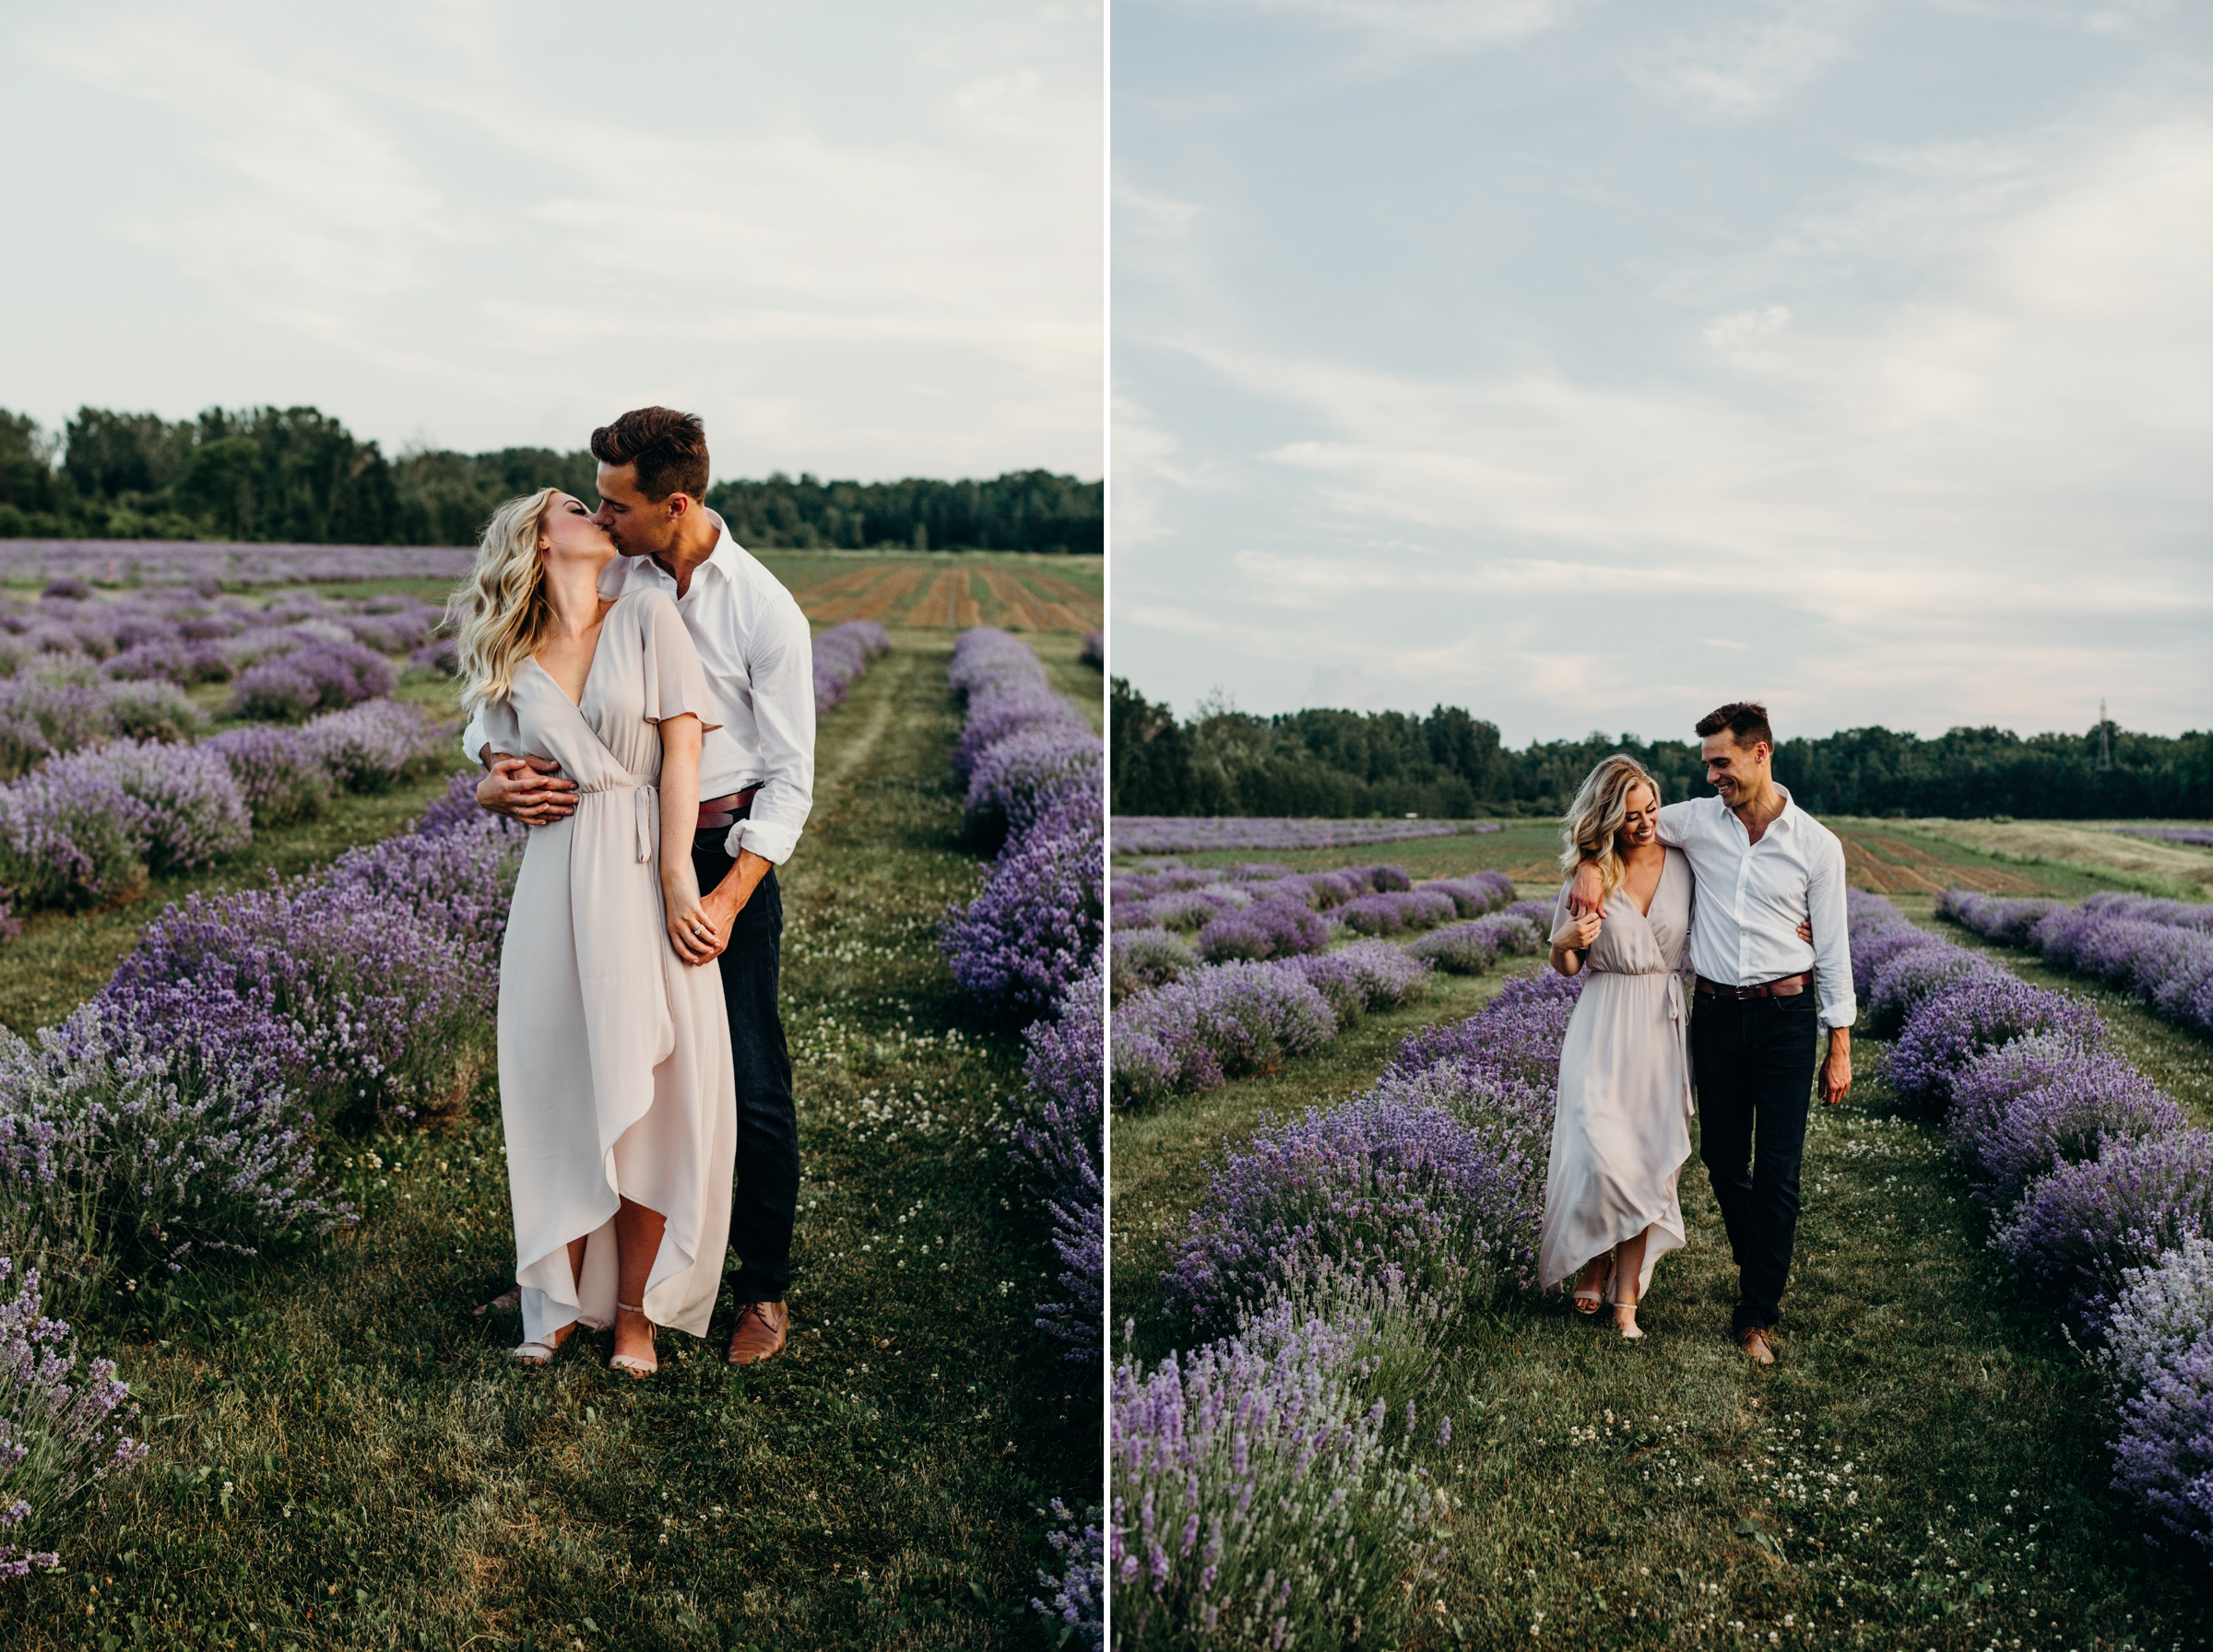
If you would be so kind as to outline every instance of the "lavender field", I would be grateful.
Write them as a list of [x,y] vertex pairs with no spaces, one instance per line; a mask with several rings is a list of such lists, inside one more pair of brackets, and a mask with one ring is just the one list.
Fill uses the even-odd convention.
[[[239,678],[177,686],[202,718],[152,749],[104,732],[37,760],[2,796],[23,820],[75,788],[36,789],[61,763],[115,777],[117,893],[39,905],[0,955],[0,995],[30,1037],[0,1036],[0,1315],[25,1328],[30,1363],[0,1357],[0,1421],[32,1454],[0,1474],[0,1501],[24,1500],[0,1535],[0,1640],[9,1644],[458,1644],[491,1626],[510,1643],[695,1646],[802,1643],[870,1623],[877,1644],[1033,1645],[1031,1597],[1083,1589],[1083,1510],[1095,1503],[1096,1347],[1040,1379],[1068,1343],[1032,1324],[1069,1299],[1065,1171],[1083,1178],[1031,1087],[1082,1068],[1082,1022],[1034,1037],[955,985],[936,942],[941,913],[975,893],[978,867],[945,754],[961,727],[941,642],[859,624],[817,639],[822,770],[816,816],[785,880],[787,1004],[803,1112],[803,1205],[791,1351],[741,1380],[672,1336],[653,1386],[615,1386],[590,1352],[533,1380],[504,1359],[515,1326],[471,1316],[511,1266],[490,1020],[499,935],[520,840],[446,786],[453,702],[439,660],[404,630],[413,611],[279,593],[273,616],[215,641],[284,633],[266,659],[359,645],[396,678],[396,693],[292,719],[239,706]],[[232,611],[220,596],[58,595],[18,606],[54,655],[97,696],[104,662],[161,637],[101,641],[117,608],[181,626]],[[1048,679],[1097,703],[1101,684],[1069,640],[1041,643]],[[433,755],[378,779],[386,718]],[[171,790],[156,796],[123,759],[144,748]],[[396,619],[385,650],[349,623]]]
[[1447,820],[1328,820],[1117,816],[1112,820],[1113,845],[1117,855],[1189,855],[1227,850],[1281,851],[1323,849],[1450,836],[1465,832],[1478,834],[1502,830],[1499,822],[1460,823]]
[[[2003,1647],[2195,1645],[2213,1602],[2202,1420],[2213,1353],[2199,1137],[2213,1115],[2209,1047],[2120,984],[2069,992],[2059,972],[1948,960],[1925,898],[1855,896],[1855,959],[1866,967],[1853,1098],[1810,1119],[1800,1243],[1777,1368],[1752,1371],[1725,1339],[1734,1282],[1716,1210],[1695,1156],[1683,1175],[1690,1247],[1663,1262],[1642,1316],[1649,1339],[1629,1348],[1529,1286],[1559,1040],[1575,991],[1502,947],[1475,973],[1419,972],[1413,985],[1348,1008],[1302,993],[1301,966],[1389,947],[1403,971],[1451,927],[1517,921],[1515,911],[1366,934],[1331,915],[1380,892],[1315,891],[1322,867],[1237,866],[1220,855],[1186,868],[1131,867],[1115,880],[1114,1292],[1118,1323],[1108,1562],[1120,1645],[1336,1644],[1354,1634],[1411,1647],[1537,1644]],[[1197,942],[1214,925],[1281,950],[1209,962]],[[1456,880],[1440,847],[1402,894]],[[2162,915],[2100,901],[2119,923]]]
[[212,580],[228,586],[272,586],[409,578],[457,581],[467,571],[474,548],[323,545],[222,541],[122,540],[67,540],[0,537],[0,584],[45,583],[67,578],[108,587],[187,585]]

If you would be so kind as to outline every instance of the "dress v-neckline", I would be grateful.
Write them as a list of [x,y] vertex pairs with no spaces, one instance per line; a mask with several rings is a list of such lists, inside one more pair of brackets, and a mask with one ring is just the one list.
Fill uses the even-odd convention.
[[1661,872],[1653,886],[1651,903],[1639,907],[1628,892],[1626,874],[1620,891],[1628,901],[1633,910],[1649,923],[1651,905],[1656,904],[1658,896],[1666,879],[1668,867],[1663,853]]
[[592,653],[577,699],[571,700],[562,685],[543,665],[535,652],[530,657],[530,663],[536,666],[553,686],[563,701],[568,702],[581,716],[582,713],[582,701],[588,693],[604,635],[605,619],[613,612],[611,604],[607,614],[602,615],[598,630],[593,639]]

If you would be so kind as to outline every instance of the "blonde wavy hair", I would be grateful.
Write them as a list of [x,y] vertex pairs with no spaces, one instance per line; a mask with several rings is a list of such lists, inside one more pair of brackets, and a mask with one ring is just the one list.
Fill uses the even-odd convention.
[[549,508],[560,490],[546,488],[500,506],[484,529],[469,578],[450,598],[446,616],[456,633],[464,703],[470,710],[508,698],[518,666],[538,651],[553,620],[538,540]]
[[1601,875],[1604,896],[1610,896],[1623,880],[1624,869],[1615,843],[1627,814],[1628,795],[1638,785],[1651,787],[1655,805],[1662,799],[1658,783],[1645,766],[1629,755],[1616,753],[1601,761],[1584,781],[1563,820],[1563,848],[1559,861],[1564,871],[1571,875],[1584,859],[1594,860]]

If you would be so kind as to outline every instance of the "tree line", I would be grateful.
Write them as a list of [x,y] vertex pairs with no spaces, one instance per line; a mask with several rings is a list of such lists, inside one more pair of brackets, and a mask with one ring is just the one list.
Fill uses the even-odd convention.
[[[0,537],[217,538],[268,542],[452,545],[470,544],[501,502],[548,485],[593,500],[595,463],[588,452],[519,447],[481,454],[411,450],[393,458],[314,407],[211,408],[186,421],[83,407],[60,432],[44,431],[31,418],[0,409]],[[716,482],[706,496],[743,544],[757,548],[997,549],[1099,555],[1104,549],[1103,484],[1032,469],[986,480],[820,481],[811,475]]]
[[[1319,709],[1260,716],[1204,702],[1187,721],[1116,678],[1110,687],[1114,812],[1137,815],[1476,818],[1560,815],[1598,760],[1615,751],[1632,754],[1654,772],[1667,801],[1709,795],[1697,741],[1645,741],[1628,735],[1505,746],[1496,726],[1457,707],[1437,706],[1427,714]],[[2101,728],[2023,737],[2001,729],[1958,727],[1932,739],[1876,727],[1781,741],[1774,772],[1797,802],[1817,814],[2046,819],[2213,817],[2213,733],[2195,732],[2173,738],[2136,733],[2103,725],[2110,767],[2100,767]]]

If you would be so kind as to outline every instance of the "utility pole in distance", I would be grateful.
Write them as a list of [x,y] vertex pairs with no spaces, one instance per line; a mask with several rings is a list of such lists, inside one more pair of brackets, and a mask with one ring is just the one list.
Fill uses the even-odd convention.
[[2099,748],[2095,767],[2098,772],[2110,772],[2112,767],[2111,742],[2111,726],[2105,699],[2101,696],[2099,729]]

